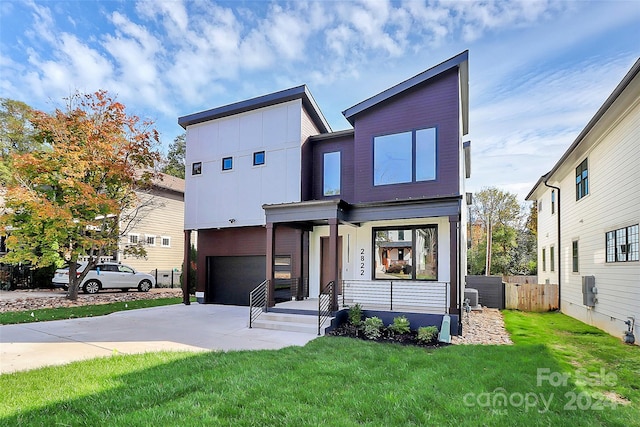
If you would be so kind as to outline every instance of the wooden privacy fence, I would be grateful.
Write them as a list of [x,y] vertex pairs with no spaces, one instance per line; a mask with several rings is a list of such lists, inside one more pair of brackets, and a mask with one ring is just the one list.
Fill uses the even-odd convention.
[[558,309],[558,284],[535,284],[529,283],[525,284],[509,283],[505,283],[505,307],[508,309],[517,309],[522,311],[535,312],[542,312],[556,310]]

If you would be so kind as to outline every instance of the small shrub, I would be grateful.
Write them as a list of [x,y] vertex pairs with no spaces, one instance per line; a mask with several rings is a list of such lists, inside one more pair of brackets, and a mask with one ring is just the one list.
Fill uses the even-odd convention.
[[393,319],[393,324],[389,325],[389,329],[393,335],[399,335],[406,334],[410,332],[410,323],[408,319],[404,316],[398,316]]
[[436,340],[439,332],[437,326],[429,326],[427,327],[421,327],[418,329],[417,340],[423,343],[428,343],[432,342]]
[[356,303],[355,305],[349,308],[348,315],[348,319],[349,323],[357,328],[359,328],[362,324],[362,320],[363,314],[362,309],[360,305]]
[[380,338],[382,334],[382,329],[384,325],[381,319],[374,316],[375,317],[366,318],[364,322],[364,333],[365,337],[372,340]]
[[403,270],[403,266],[400,264],[392,264],[386,271],[387,273],[394,274],[401,273]]

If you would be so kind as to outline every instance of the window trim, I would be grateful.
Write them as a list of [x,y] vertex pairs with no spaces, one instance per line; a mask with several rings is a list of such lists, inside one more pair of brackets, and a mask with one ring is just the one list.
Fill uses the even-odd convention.
[[551,192],[551,215],[554,215],[555,213],[555,198],[556,200],[555,194],[555,190],[554,188]]
[[541,254],[542,260],[542,271],[545,272],[546,272],[546,247],[545,247],[543,248],[542,249],[542,256]]
[[[423,282],[439,282],[439,228],[438,224],[428,224],[406,225],[399,224],[392,226],[373,227],[371,233],[371,280],[380,280],[384,281],[395,280],[406,282],[414,282],[418,281]],[[398,278],[394,279],[376,278],[376,252],[376,235],[378,231],[387,231],[389,230],[398,230],[411,231],[411,240],[412,266],[411,279],[406,279]],[[415,260],[416,248],[416,230],[430,228],[435,229],[436,242],[435,265],[435,279],[416,279],[416,273],[417,269]]]
[[[156,235],[145,235],[145,237],[144,242],[146,246],[156,246]],[[149,241],[147,241],[151,238],[153,239],[153,243],[149,243]]]
[[[138,233],[128,233],[127,241],[129,245],[138,245],[140,242],[140,234]],[[135,237],[135,242],[132,241],[132,237]]]
[[579,240],[575,239],[577,240],[572,240],[572,272],[575,273],[579,273]]
[[[580,200],[589,195],[589,177],[588,158],[585,158],[575,169],[576,173],[575,177],[576,181],[576,201]],[[586,176],[583,177],[585,174],[586,171]]]
[[[322,191],[323,197],[333,197],[341,195],[342,185],[342,153],[341,149],[336,151],[330,151],[322,153]],[[339,167],[338,176],[338,192],[333,194],[327,194],[325,186],[325,179],[326,171],[325,167],[326,161],[326,156],[329,154],[338,154]]]
[[550,272],[555,272],[555,246],[551,244],[549,253],[550,267]]
[[197,176],[202,174],[202,162],[196,162],[192,163],[192,170],[191,175],[193,176]]
[[[605,231],[605,264],[611,264],[633,262],[638,262],[640,259],[640,224],[634,224],[616,229]],[[625,232],[625,242],[623,246],[625,249],[624,254],[626,259],[621,260],[621,254],[619,251],[620,246],[618,243],[618,232],[624,230]],[[635,238],[635,239],[631,241],[630,237]],[[609,258],[612,254],[613,259]],[[609,239],[611,235],[613,239]]]
[[[160,240],[161,246],[162,247],[166,248],[170,248],[171,246],[171,237],[169,236],[161,236]],[[168,244],[166,244],[165,246],[164,241],[166,239],[168,240]]]
[[[266,154],[264,150],[261,151],[253,152],[253,166],[264,166],[266,163]],[[257,155],[262,155],[262,162],[257,162]]]
[[[222,171],[229,171],[233,170],[233,156],[227,156],[229,157],[224,157],[222,158],[221,163]],[[225,167],[225,161],[226,161],[228,160],[231,162],[229,167]]]

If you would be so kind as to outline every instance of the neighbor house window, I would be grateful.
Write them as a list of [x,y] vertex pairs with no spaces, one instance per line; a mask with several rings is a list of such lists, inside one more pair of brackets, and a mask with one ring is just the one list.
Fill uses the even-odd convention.
[[374,186],[392,184],[436,180],[436,128],[430,128],[417,130],[389,135],[378,136],[374,138]]
[[555,248],[556,247],[552,246],[550,248],[550,271],[553,272],[555,271]]
[[543,248],[542,251],[542,271],[545,272],[546,270],[546,248]]
[[162,236],[161,239],[161,246],[164,247],[170,247],[171,245],[171,238],[166,236]]
[[552,190],[551,195],[551,214],[553,215],[555,212],[555,190]]
[[200,175],[202,172],[202,164],[201,162],[197,162],[192,164],[192,175]]
[[222,159],[222,169],[223,171],[232,170],[233,166],[233,158],[231,157],[226,157]]
[[329,196],[340,195],[341,183],[341,152],[331,152],[329,153],[324,153],[323,158],[323,196]]
[[137,234],[129,234],[128,237],[129,244],[133,244],[134,245],[138,244],[139,240],[139,235]]
[[253,165],[255,166],[264,165],[265,163],[265,151],[261,151],[257,152],[253,152]]
[[579,273],[579,257],[578,242],[577,240],[572,242],[572,271],[577,273],[578,271]]
[[146,236],[146,244],[149,246],[155,246],[156,237],[154,236]]
[[374,278],[388,280],[437,280],[437,227],[433,225],[423,226],[396,228],[374,229],[374,250],[375,267]]
[[540,201],[538,203],[538,212],[541,212],[542,211],[543,203],[544,202]]
[[606,263],[614,262],[639,261],[639,225],[636,225],[622,228],[612,231],[606,232]]
[[576,168],[576,200],[579,200],[585,196],[589,194],[588,175],[588,169],[587,158]]

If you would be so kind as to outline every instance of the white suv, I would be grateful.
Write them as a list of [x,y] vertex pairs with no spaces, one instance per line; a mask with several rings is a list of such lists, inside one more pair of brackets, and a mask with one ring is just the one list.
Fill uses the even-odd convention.
[[[146,273],[138,272],[128,266],[115,263],[100,263],[90,270],[79,287],[86,293],[93,294],[102,289],[119,289],[126,291],[132,288],[136,288],[142,292],[148,292],[153,286],[155,282],[154,276]],[[69,281],[69,266],[56,270],[52,283],[54,287],[61,287],[68,291]],[[77,271],[82,272],[88,263],[77,263]]]

